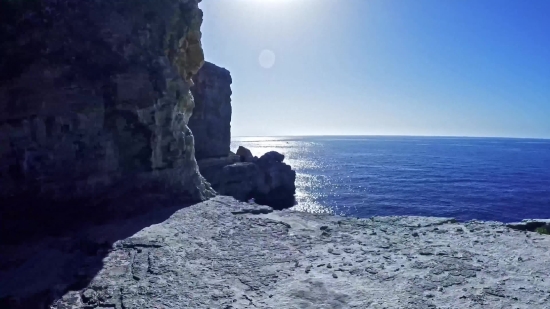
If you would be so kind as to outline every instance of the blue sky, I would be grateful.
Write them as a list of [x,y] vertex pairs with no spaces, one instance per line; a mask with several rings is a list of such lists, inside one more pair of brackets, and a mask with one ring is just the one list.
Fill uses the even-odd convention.
[[[204,10],[203,45],[207,60],[230,70],[233,78],[233,103],[232,136],[310,135],[409,135],[539,137],[550,138],[550,0],[241,0],[203,0],[200,7]],[[275,54],[274,64],[268,68],[262,66],[258,58],[265,49]]]

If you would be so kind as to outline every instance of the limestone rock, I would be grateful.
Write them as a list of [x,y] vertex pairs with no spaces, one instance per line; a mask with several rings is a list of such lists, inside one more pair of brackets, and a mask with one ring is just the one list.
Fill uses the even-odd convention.
[[202,174],[219,194],[231,196],[243,201],[254,198],[257,203],[271,206],[277,209],[282,209],[294,206],[295,202],[294,196],[296,191],[295,183],[296,177],[295,171],[288,165],[283,162],[285,156],[274,151],[267,153],[258,159],[253,159],[251,151],[242,146],[238,149],[237,154],[231,154],[227,157],[212,159],[198,161],[200,168]]
[[240,156],[241,161],[244,162],[251,162],[254,160],[254,156],[253,156],[251,151],[248,148],[241,146],[240,145],[236,152],[236,155]]
[[244,201],[254,197],[259,183],[263,181],[263,176],[257,164],[249,162],[241,162],[223,167],[222,171],[220,184],[217,192],[223,195],[227,195],[235,197],[237,199]]
[[[546,258],[550,244],[550,237],[534,233],[517,231],[495,222],[476,222],[460,223],[448,218],[398,217],[374,217],[370,219],[359,219],[285,211],[275,211],[220,196],[203,203],[180,210],[164,222],[150,226],[127,238],[116,242],[103,253],[92,257],[57,246],[52,251],[51,276],[45,277],[38,267],[26,268],[24,263],[12,272],[0,275],[0,300],[7,295],[24,297],[40,292],[52,296],[52,309],[77,308],[251,308],[467,308],[478,309],[522,308],[547,309],[550,298],[550,281],[546,279],[550,269],[550,260]],[[72,259],[79,255],[88,259],[101,261],[96,269],[74,289],[74,283],[79,277],[68,275],[78,267]],[[54,285],[40,285],[41,280],[61,278],[54,273],[65,271],[65,285],[56,284],[57,293],[46,293],[38,287],[54,290]],[[14,284],[24,275],[34,279],[32,286]]]
[[269,205],[277,209],[287,208],[294,205],[294,197],[296,190],[295,182],[296,178],[296,173],[290,166],[282,162],[284,159],[284,155],[273,151],[267,153],[258,159],[256,164],[257,164],[262,174],[263,181],[259,183],[257,191],[254,197],[257,203]]
[[[194,138],[187,124],[195,104],[190,92],[191,78],[205,62],[200,42],[201,34],[202,12],[198,7],[199,0],[124,1],[120,0],[76,1],[69,0],[1,1],[3,18],[0,22],[0,219],[2,228],[13,232],[31,217],[38,218],[61,214],[68,209],[59,206],[64,201],[67,207],[80,208],[80,216],[85,216],[83,201],[96,201],[137,191],[142,194],[156,192],[163,194],[173,192],[190,201],[204,200],[214,194],[199,173],[194,156]],[[118,211],[132,211],[132,206],[111,208]],[[91,208],[97,213],[105,212],[96,204]],[[57,207],[53,212],[46,201]]]
[[259,160],[263,162],[269,163],[273,162],[280,163],[284,161],[285,156],[275,151],[272,151],[268,152],[262,156],[261,156]]
[[195,148],[195,155],[198,160],[210,158],[214,158],[226,156],[229,152],[230,148],[231,126],[231,116],[232,112],[231,101],[231,87],[232,80],[229,72],[225,69],[208,62],[206,62],[193,79],[195,84],[191,89],[195,100],[195,107],[192,115],[189,121],[189,126],[192,131],[196,141]]

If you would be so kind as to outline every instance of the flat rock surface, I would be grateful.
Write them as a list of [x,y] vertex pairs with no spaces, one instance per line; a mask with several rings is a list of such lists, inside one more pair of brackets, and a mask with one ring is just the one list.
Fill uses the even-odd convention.
[[513,230],[501,223],[474,221],[460,224],[448,218],[404,217],[375,217],[371,219],[357,219],[284,211],[273,212],[270,208],[238,202],[228,197],[217,197],[211,200],[177,211],[166,221],[146,228],[126,239],[116,242],[103,260],[103,265],[95,277],[82,289],[66,293],[63,298],[53,303],[53,308],[339,308],[550,308],[550,237],[534,233]]

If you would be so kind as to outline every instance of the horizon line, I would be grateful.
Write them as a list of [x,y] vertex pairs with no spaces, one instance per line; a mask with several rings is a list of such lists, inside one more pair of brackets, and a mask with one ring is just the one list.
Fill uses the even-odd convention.
[[506,139],[523,139],[546,140],[550,140],[550,137],[522,137],[500,136],[477,136],[455,135],[416,135],[394,134],[308,134],[304,135],[232,135],[231,138],[254,137],[420,137],[443,138],[481,138]]

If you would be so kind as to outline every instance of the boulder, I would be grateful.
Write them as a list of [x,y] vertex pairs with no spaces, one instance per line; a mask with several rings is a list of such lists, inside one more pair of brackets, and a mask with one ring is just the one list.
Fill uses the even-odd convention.
[[249,162],[241,162],[223,167],[222,171],[220,184],[217,192],[223,195],[232,196],[239,200],[244,201],[254,197],[258,187],[263,179],[263,175],[259,168],[256,164]]
[[254,156],[253,156],[251,151],[247,148],[242,146],[239,146],[238,150],[236,151],[236,155],[240,156],[241,162],[250,162],[254,161]]
[[275,151],[272,151],[268,152],[262,156],[260,158],[261,161],[272,162],[276,162],[280,163],[284,161],[285,156],[282,154]]
[[[296,190],[295,184],[296,174],[289,165],[286,164],[281,161],[267,160],[262,156],[257,163],[261,172],[263,177],[262,182],[259,183],[258,189],[254,197],[257,203],[271,206],[277,209],[287,208],[294,205],[294,197]],[[280,156],[267,156],[270,158],[276,157],[277,158],[284,157],[281,153]]]
[[[274,151],[264,154],[261,158],[249,162],[243,162],[233,163],[237,160],[242,160],[244,156],[231,155],[225,158],[205,160],[199,161],[201,172],[219,194],[232,196],[242,201],[254,198],[257,203],[271,206],[277,209],[281,209],[290,207],[294,205],[294,197],[296,189],[295,184],[296,174],[289,165],[283,163],[284,155]],[[244,153],[248,159],[253,158],[249,150],[243,147],[237,153]]]

